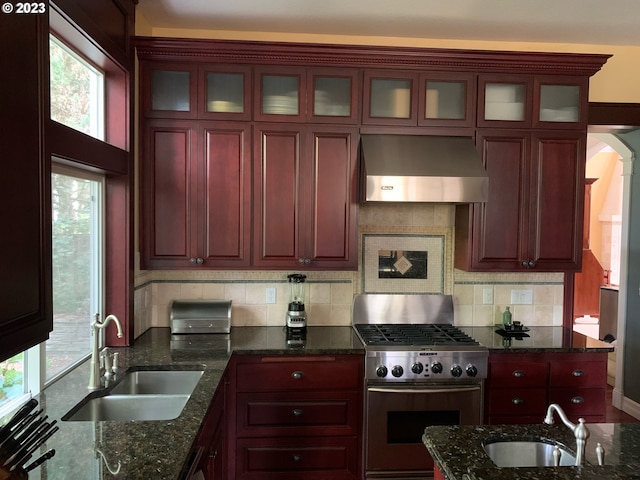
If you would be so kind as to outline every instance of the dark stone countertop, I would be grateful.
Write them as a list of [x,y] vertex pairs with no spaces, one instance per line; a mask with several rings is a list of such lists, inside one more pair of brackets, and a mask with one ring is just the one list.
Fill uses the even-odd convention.
[[[590,434],[586,448],[586,464],[581,467],[497,468],[483,450],[483,444],[493,439],[534,440],[544,438],[559,441],[574,453],[576,445],[572,432],[562,424],[547,425],[541,424],[529,425],[437,426],[426,427],[423,439],[424,443],[446,480],[625,480],[640,479],[640,424],[635,423],[619,424],[587,424]],[[605,450],[604,466],[598,466],[595,450],[598,441]]]
[[230,335],[202,335],[182,337],[180,341],[172,341],[169,328],[152,328],[137,339],[132,347],[112,348],[120,354],[119,364],[123,370],[135,366],[150,366],[171,369],[203,367],[204,373],[180,416],[170,421],[86,422],[60,421],[62,417],[88,394],[89,361],[85,362],[44,390],[37,398],[50,421],[56,419],[60,429],[34,456],[33,460],[52,447],[57,451],[53,458],[29,473],[29,480],[118,480],[177,480],[188,457],[212,398],[232,353],[239,354],[299,355],[304,354],[363,354],[364,350],[352,327],[308,327],[305,345],[288,346],[284,327],[233,327]]
[[569,352],[577,353],[592,352],[606,352],[613,351],[614,347],[610,344],[584,335],[563,327],[538,326],[532,327],[525,332],[528,336],[508,338],[502,336],[495,331],[499,328],[495,326],[472,327],[460,326],[463,331],[488,348],[491,353],[536,353]]

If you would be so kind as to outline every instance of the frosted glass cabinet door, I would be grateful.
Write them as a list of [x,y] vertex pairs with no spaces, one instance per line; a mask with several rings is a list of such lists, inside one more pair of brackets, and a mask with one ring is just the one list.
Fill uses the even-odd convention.
[[526,117],[526,113],[527,93],[525,84],[489,83],[485,83],[484,120],[491,120],[519,122],[525,121]]
[[379,117],[401,119],[409,119],[411,116],[411,102],[412,84],[411,80],[397,79],[371,79],[370,117]]
[[342,69],[317,68],[307,70],[307,120],[316,123],[330,123],[353,124],[358,122],[358,116],[359,89],[360,85],[358,70],[353,69]]
[[213,65],[206,65],[201,67],[199,74],[199,95],[198,99],[201,118],[228,120],[251,120],[251,84],[252,80],[251,69],[243,66]]
[[579,122],[581,101],[580,86],[576,85],[548,85],[544,84],[540,86],[540,101],[539,120],[542,122]]
[[476,88],[476,76],[471,74],[437,73],[424,73],[420,75],[419,94],[419,109],[418,124],[426,126],[446,126],[469,127],[475,126]]
[[163,64],[151,63],[141,63],[141,70],[142,84],[140,90],[143,94],[143,107],[145,116],[160,118],[195,118],[197,107],[196,95],[197,91],[197,67],[169,63]]
[[300,115],[299,94],[299,78],[295,76],[262,75],[262,100],[261,113],[271,115]]

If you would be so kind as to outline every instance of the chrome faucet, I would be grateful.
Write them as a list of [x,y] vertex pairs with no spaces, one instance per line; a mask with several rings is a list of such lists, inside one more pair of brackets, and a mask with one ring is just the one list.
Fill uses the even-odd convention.
[[[100,319],[100,315],[96,313],[95,320],[91,323],[92,343],[92,351],[90,367],[90,378],[88,388],[92,390],[96,390],[101,388],[101,374],[100,361],[101,359],[99,349],[99,331],[107,327],[112,319],[116,325],[118,338],[123,337],[122,328],[120,322],[116,316],[112,314],[108,315],[101,323]],[[104,372],[109,379],[112,372],[112,366],[110,358],[104,363],[109,366],[108,372],[106,367]],[[108,356],[109,354],[106,348],[102,351]]]
[[576,441],[576,449],[577,447],[575,465],[580,466],[583,464],[585,455],[586,442],[589,437],[590,433],[585,424],[584,418],[578,418],[578,424],[571,423],[562,409],[558,404],[550,404],[547,409],[546,415],[543,422],[550,425],[554,423],[553,416],[554,411],[557,412],[562,421],[574,434]]

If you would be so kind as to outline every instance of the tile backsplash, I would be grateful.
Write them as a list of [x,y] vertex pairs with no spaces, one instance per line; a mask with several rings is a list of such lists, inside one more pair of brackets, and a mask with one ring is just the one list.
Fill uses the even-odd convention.
[[[366,235],[386,235],[398,236],[435,235],[444,239],[443,245],[442,291],[454,296],[455,322],[461,325],[488,325],[500,323],[505,306],[510,304],[514,319],[526,325],[562,325],[564,274],[519,273],[497,274],[463,272],[453,267],[454,206],[439,204],[364,204],[359,206],[359,270],[349,272],[307,272],[306,307],[309,325],[351,325],[351,306],[353,295],[361,292],[364,281],[363,262],[363,240]],[[151,327],[169,327],[170,303],[176,299],[232,299],[232,326],[284,325],[289,292],[286,277],[289,271],[142,271],[137,268],[135,282],[134,331],[136,337]],[[531,290],[532,304],[511,304],[512,290]],[[276,288],[276,304],[266,304],[266,288]],[[403,279],[395,279],[392,290],[401,292]]]

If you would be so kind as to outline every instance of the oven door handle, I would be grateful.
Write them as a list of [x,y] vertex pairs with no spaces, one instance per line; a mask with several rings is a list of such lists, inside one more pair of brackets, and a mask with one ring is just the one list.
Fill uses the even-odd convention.
[[368,392],[383,393],[407,393],[411,394],[434,393],[452,393],[476,391],[482,388],[479,386],[470,386],[466,387],[437,388],[397,388],[375,387],[367,387]]

